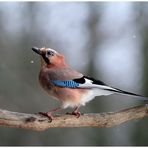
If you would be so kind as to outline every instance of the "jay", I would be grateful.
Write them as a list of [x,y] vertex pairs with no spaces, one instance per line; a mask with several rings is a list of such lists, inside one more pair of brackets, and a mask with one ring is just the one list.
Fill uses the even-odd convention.
[[40,55],[41,59],[41,69],[39,75],[39,81],[44,90],[46,90],[49,95],[58,100],[61,101],[61,107],[55,109],[48,112],[40,112],[41,114],[46,116],[52,120],[53,116],[52,117],[52,113],[68,107],[70,107],[74,108],[74,111],[70,114],[78,116],[76,117],[80,117],[80,113],[78,110],[80,106],[84,106],[87,102],[91,101],[93,98],[97,96],[108,95],[115,94],[113,93],[124,95],[128,95],[142,98],[144,100],[148,100],[148,98],[146,98],[140,95],[129,92],[124,91],[107,85],[103,82],[90,77],[84,75],[76,71],[71,68],[65,63],[64,56],[56,51],[52,49],[48,48],[41,48],[33,47],[32,50],[36,53]]

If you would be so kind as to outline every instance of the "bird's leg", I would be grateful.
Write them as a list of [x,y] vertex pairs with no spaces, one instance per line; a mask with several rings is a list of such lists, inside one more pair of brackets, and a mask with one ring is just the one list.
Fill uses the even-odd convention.
[[72,113],[66,113],[70,115],[74,115],[78,118],[79,118],[81,114],[78,110],[79,110],[79,106],[77,106]]
[[49,118],[51,121],[52,123],[53,117],[52,113],[53,115],[53,113],[61,110],[63,108],[59,107],[57,108],[56,108],[50,111],[46,112],[40,112],[38,113]]

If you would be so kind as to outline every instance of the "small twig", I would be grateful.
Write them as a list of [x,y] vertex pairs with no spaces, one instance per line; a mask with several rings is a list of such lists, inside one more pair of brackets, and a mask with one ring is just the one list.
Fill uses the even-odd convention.
[[134,107],[119,111],[120,112],[112,112],[93,114],[86,114],[82,115],[78,118],[74,117],[76,116],[69,115],[65,115],[55,116],[52,122],[47,118],[40,115],[34,114],[29,114],[13,112],[5,110],[0,109],[0,126],[12,127],[17,128],[21,128],[33,130],[37,131],[41,131],[45,130],[49,128],[56,128],[63,127],[61,128],[68,127],[94,127],[103,128],[101,127],[107,128],[122,124],[123,123],[128,121],[137,119],[141,119],[148,116],[148,106],[146,105],[142,105],[144,106],[140,106]]

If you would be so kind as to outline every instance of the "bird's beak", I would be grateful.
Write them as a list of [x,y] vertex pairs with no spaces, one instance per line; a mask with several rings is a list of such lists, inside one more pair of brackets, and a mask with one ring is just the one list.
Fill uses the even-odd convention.
[[32,47],[32,50],[38,54],[41,55],[41,51],[40,48],[36,47]]

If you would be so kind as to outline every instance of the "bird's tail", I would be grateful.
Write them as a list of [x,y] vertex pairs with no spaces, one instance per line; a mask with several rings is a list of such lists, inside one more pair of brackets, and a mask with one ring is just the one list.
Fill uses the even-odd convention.
[[131,96],[132,97],[136,97],[136,99],[146,101],[148,101],[148,98],[141,95],[129,92],[125,91],[115,88],[111,91],[113,91],[119,94],[124,95]]

